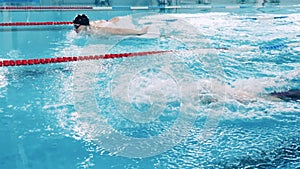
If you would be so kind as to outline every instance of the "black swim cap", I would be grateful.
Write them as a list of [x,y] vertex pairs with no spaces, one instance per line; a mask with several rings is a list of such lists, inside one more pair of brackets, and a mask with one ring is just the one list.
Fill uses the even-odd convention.
[[299,101],[300,99],[300,89],[290,89],[290,90],[283,92],[275,92],[271,93],[271,96],[274,96],[281,99],[281,100],[288,101]]
[[78,15],[77,15],[73,21],[73,24],[85,25],[89,25],[89,21],[88,17],[84,14],[80,14]]

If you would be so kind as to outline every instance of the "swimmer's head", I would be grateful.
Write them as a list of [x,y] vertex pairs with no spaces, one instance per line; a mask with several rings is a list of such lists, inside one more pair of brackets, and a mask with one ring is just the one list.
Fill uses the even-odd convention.
[[290,90],[282,92],[275,92],[271,93],[271,96],[276,97],[284,101],[295,101],[300,102],[300,89],[290,89]]
[[90,25],[89,22],[89,21],[88,17],[84,14],[81,14],[77,15],[73,21],[74,27],[76,32],[77,32],[76,30],[82,25],[86,26]]

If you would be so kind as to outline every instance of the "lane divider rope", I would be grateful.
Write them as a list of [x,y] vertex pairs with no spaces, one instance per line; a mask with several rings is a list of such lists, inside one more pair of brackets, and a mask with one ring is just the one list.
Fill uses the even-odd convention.
[[[268,6],[256,5],[204,5],[176,5],[172,6],[163,5],[159,6],[109,6],[105,7],[89,6],[1,6],[0,9],[2,11],[15,11],[32,10],[36,10],[40,11],[47,10],[60,10],[64,11],[75,10],[102,10],[100,11],[112,10],[116,11],[123,10],[146,10],[167,9],[233,9],[254,8],[268,8]],[[283,5],[279,6],[271,6],[271,8],[299,8],[300,6],[296,5]]]
[[2,6],[1,5],[0,10],[86,10],[93,9],[93,7],[91,6]]
[[12,22],[0,23],[0,26],[32,26],[47,25],[68,25],[73,24],[72,22],[64,21],[60,22]]
[[[42,64],[50,64],[68,62],[82,61],[89,60],[110,59],[122,58],[129,57],[144,56],[156,54],[159,54],[171,52],[179,52],[181,51],[167,50],[163,50],[161,51],[148,51],[144,52],[124,53],[106,54],[100,55],[80,56],[76,56],[49,58],[30,59],[16,60],[4,60],[0,61],[0,67],[19,66],[35,65]],[[231,50],[236,51],[255,50],[267,51],[274,50],[278,50],[289,47],[299,47],[299,44],[290,45],[284,44],[275,44],[277,45],[266,46],[254,47],[256,46],[243,47],[234,49],[234,48]],[[197,50],[208,50],[215,51],[217,50],[228,51],[232,48],[205,48]]]
[[[49,25],[69,25],[74,24],[70,21],[47,21],[45,22],[6,22],[0,23],[0,26],[4,27],[5,26],[32,26]],[[287,16],[277,16],[273,17],[261,17],[245,18],[239,18],[242,20],[267,20],[280,19],[284,19],[289,17]]]
[[19,66],[37,65],[40,64],[51,64],[69,62],[81,61],[90,60],[109,59],[122,58],[127,57],[144,56],[163,53],[172,52],[172,50],[166,50],[162,51],[150,51],[142,52],[128,53],[110,54],[98,55],[84,56],[66,57],[46,58],[33,59],[13,60],[4,60],[0,61],[0,67]]
[[270,45],[254,46],[243,46],[243,45],[238,47],[226,48],[221,48],[224,50],[228,51],[232,51],[236,52],[237,51],[241,52],[250,51],[260,51],[262,52],[276,50],[280,50],[288,48],[290,49],[294,49],[299,50],[296,48],[300,47],[299,43],[295,43],[287,44],[282,43],[278,44]]
[[269,17],[263,16],[261,17],[253,17],[241,18],[241,20],[255,20],[253,21],[258,20],[270,20],[285,19],[289,17],[287,16],[273,16],[275,17],[271,16],[267,16]]

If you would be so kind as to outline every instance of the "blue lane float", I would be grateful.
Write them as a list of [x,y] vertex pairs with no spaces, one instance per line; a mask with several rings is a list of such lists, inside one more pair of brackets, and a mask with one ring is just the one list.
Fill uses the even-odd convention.
[[287,16],[276,16],[274,17],[256,17],[242,18],[242,20],[272,20],[281,19],[285,19],[289,17]]
[[259,49],[262,50],[276,50],[284,48],[285,48],[289,47],[285,44],[275,44],[277,45],[265,46],[260,46]]

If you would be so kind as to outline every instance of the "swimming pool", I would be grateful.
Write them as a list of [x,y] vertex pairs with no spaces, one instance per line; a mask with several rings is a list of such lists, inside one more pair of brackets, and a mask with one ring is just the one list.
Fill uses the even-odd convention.
[[[300,115],[299,102],[274,101],[267,97],[267,93],[286,90],[299,87],[299,68],[300,62],[299,32],[300,28],[299,5],[292,8],[264,7],[257,7],[241,9],[216,9],[177,13],[153,13],[141,11],[80,11],[94,20],[129,15],[125,19],[138,27],[151,26],[150,33],[144,36],[134,37],[97,37],[79,36],[74,33],[71,26],[26,26],[1,28],[0,35],[2,40],[0,54],[2,60],[97,55],[108,53],[130,53],[149,51],[166,51],[162,53],[151,54],[127,58],[83,61],[64,63],[0,67],[0,100],[1,104],[0,115],[0,169],[19,168],[149,168],[300,168]],[[2,15],[2,22],[41,21],[68,21],[76,15],[78,11],[43,12],[35,11],[16,12],[4,11]]]

